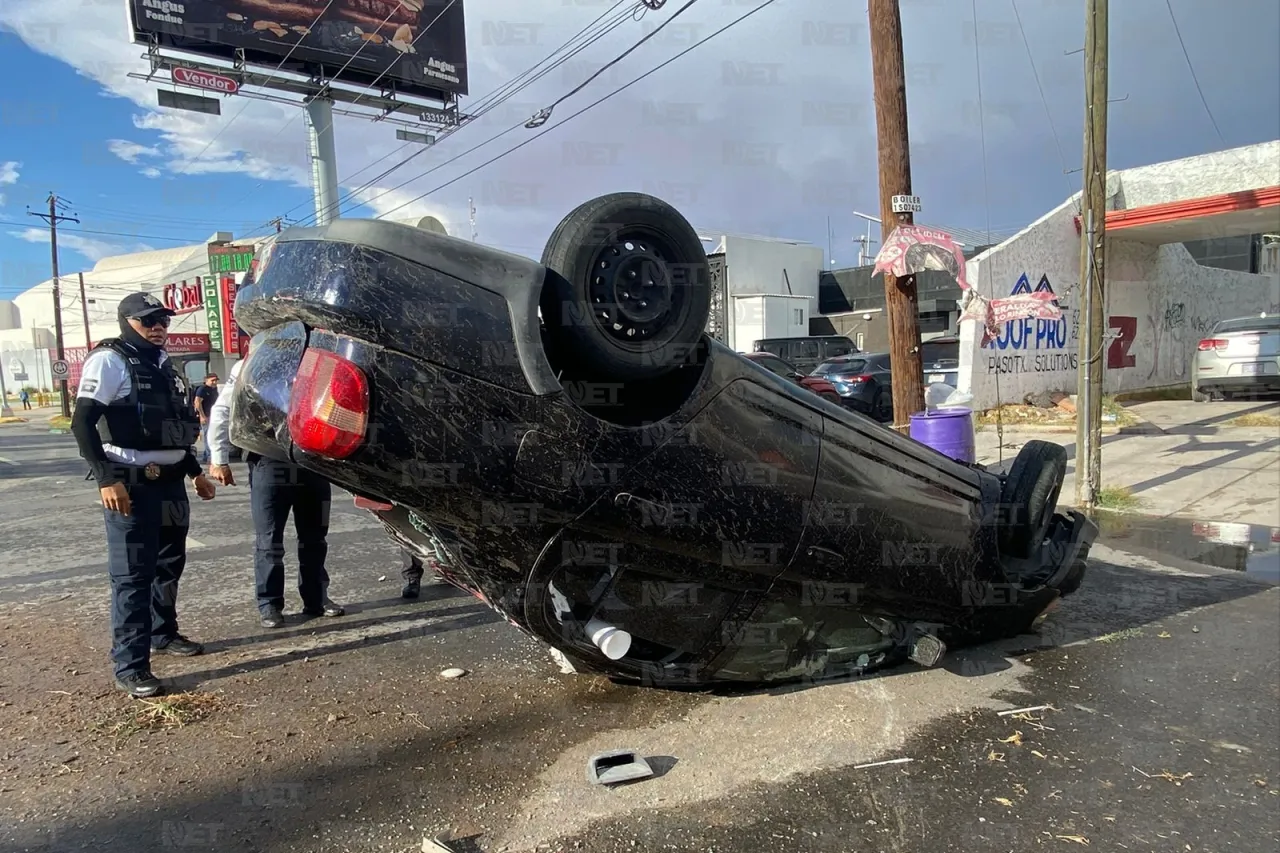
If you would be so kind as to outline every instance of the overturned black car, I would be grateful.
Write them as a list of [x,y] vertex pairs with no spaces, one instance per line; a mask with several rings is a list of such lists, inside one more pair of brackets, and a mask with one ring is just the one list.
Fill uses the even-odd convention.
[[933,666],[950,646],[1023,633],[1080,583],[1096,528],[1082,514],[1054,512],[1067,461],[1058,445],[1032,441],[1003,473],[957,461],[777,377],[704,334],[711,292],[708,261],[696,233],[676,210],[651,196],[627,193],[594,198],[564,218],[538,262],[406,225],[343,219],[324,227],[286,231],[261,253],[252,279],[237,297],[236,321],[254,337],[233,397],[232,441],[249,451],[297,462],[356,494],[398,542],[421,554],[445,579],[477,596],[515,625],[550,644],[561,661],[626,680],[669,687],[843,676],[907,661]]

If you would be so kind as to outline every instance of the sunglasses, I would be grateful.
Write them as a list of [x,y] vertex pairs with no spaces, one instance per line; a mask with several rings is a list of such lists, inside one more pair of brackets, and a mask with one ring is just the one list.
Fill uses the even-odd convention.
[[149,329],[158,326],[169,328],[171,320],[170,316],[160,315],[151,315],[146,317],[132,318],[136,320],[145,328]]

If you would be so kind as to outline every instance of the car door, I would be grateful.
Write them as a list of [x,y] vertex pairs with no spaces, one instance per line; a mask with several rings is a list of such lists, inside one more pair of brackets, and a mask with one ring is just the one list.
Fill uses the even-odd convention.
[[797,385],[801,384],[797,376],[799,372],[794,366],[778,358],[770,357],[753,359],[756,363],[778,376]]
[[825,422],[820,466],[800,549],[779,582],[799,584],[805,601],[815,606],[853,606],[871,613],[904,614],[921,621],[940,620],[961,605],[979,561],[980,491],[976,477],[958,462],[923,460],[908,438],[877,426],[831,418]]
[[785,359],[796,366],[799,371],[807,375],[822,361],[818,340],[810,339],[803,339],[793,342],[793,356]]
[[[823,418],[797,402],[765,378],[746,377],[731,382],[695,418],[669,436],[643,462],[625,472],[615,487],[565,528],[539,559],[528,585],[534,598],[526,612],[545,634],[592,618],[623,627],[634,637],[630,658],[656,665],[674,660],[686,663],[714,655],[726,643],[720,628],[748,615],[794,557],[817,470]],[[565,642],[581,645],[586,640],[567,627]]]
[[827,360],[838,357],[850,354],[855,350],[852,343],[843,339],[834,338],[822,340],[822,346],[824,351],[823,360]]

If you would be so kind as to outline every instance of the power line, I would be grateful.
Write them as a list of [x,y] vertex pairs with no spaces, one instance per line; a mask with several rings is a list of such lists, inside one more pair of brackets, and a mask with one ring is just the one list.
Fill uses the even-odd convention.
[[[226,124],[222,125],[218,131],[198,154],[187,165],[192,165],[200,161],[203,156],[222,135],[250,106],[251,101],[246,100],[244,105]],[[265,82],[270,82],[282,69],[297,48],[306,37],[307,33],[299,34],[298,41],[293,44],[288,52]],[[329,0],[316,17],[309,28],[305,28],[309,31],[315,27],[333,4],[334,0]]]
[[[403,55],[390,64],[360,92],[352,103],[353,107],[368,93],[373,91],[373,87],[394,67],[395,62],[399,62]],[[458,0],[450,0],[449,4],[437,14],[426,27],[421,29],[411,44],[416,44],[418,40],[424,37],[427,33]],[[333,76],[334,80],[339,78],[342,73],[367,45],[367,40],[361,46]],[[296,112],[293,117],[280,126],[276,133],[269,139],[268,143],[279,137],[282,133],[296,121],[300,114]],[[265,184],[265,180],[258,183],[232,205],[237,204],[245,198],[249,197],[259,188]],[[395,6],[382,23],[383,26],[397,11]],[[329,129],[328,127],[316,131],[322,133]],[[333,126],[334,120],[331,116],[329,127]]]
[[[377,218],[384,218],[405,207],[451,185],[535,141],[544,135],[562,126],[674,62],[685,55],[775,2],[777,0],[765,0],[762,3],[689,47],[669,58],[652,69],[600,98],[556,124],[546,128],[524,141],[449,181],[386,212]],[[464,156],[474,148],[434,168],[439,168]]]
[[[619,0],[615,4],[546,57],[494,92],[480,100],[474,112],[468,116],[466,124],[471,124],[550,73],[619,27],[626,19],[646,10],[645,3],[633,1],[620,13],[614,14],[618,7],[627,4],[629,0]],[[352,188],[339,199],[339,206],[345,204],[373,185],[432,149],[422,148],[358,187]],[[348,180],[393,156],[412,143],[407,143],[394,151],[374,161],[344,180]],[[461,129],[461,125],[449,129],[437,138],[437,144]],[[571,51],[557,59],[557,55],[585,36],[585,40]],[[490,142],[522,126],[522,122],[488,141]],[[304,202],[292,208],[286,214],[304,206]],[[539,67],[550,60],[551,64],[539,71]],[[315,217],[305,217],[303,222],[311,221]],[[362,203],[380,198],[384,193]]]
[[[138,239],[162,240],[192,244],[198,243],[200,241],[187,238],[182,238],[167,236],[137,234],[133,233],[83,229],[63,228],[62,231],[70,233],[123,237]],[[24,226],[27,224],[8,220],[0,220],[0,224]],[[80,222],[77,218],[73,221]]]

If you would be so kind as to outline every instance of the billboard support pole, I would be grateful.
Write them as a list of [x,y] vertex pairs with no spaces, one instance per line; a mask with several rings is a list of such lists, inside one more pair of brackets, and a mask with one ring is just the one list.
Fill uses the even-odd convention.
[[306,106],[308,136],[312,166],[312,178],[317,226],[323,226],[338,217],[338,182],[332,101],[323,97],[317,97],[310,100]]

